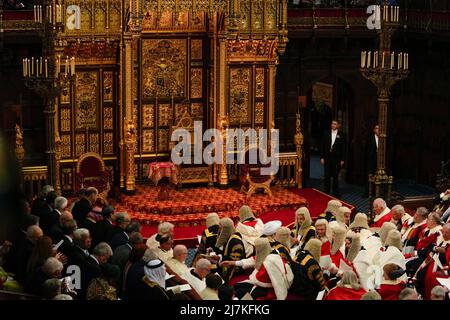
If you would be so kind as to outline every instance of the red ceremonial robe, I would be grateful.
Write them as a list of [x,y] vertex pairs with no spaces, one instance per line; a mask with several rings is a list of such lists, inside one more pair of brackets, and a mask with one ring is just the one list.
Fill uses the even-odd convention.
[[[424,281],[424,300],[430,300],[431,296],[431,290],[436,286],[441,284],[437,280],[437,278],[449,278],[448,274],[444,272],[438,268],[435,261],[432,259],[427,268],[427,269]],[[446,241],[443,240],[442,236],[440,236],[437,241],[437,246],[441,246],[446,248],[445,254],[440,254],[439,258],[443,267],[448,267],[450,263],[450,240]]]
[[366,289],[360,288],[359,290],[355,290],[351,288],[343,287],[336,287],[332,289],[331,289],[327,295],[324,299],[325,300],[361,300],[361,297],[366,293]]
[[384,280],[381,284],[379,289],[377,289],[378,293],[382,296],[382,300],[398,300],[399,293],[405,288],[405,282],[401,281],[400,282],[395,280]]

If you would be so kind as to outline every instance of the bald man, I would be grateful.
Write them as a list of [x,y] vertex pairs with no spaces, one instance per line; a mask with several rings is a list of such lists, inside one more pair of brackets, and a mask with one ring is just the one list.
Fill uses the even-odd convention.
[[189,269],[185,262],[186,259],[188,255],[188,250],[186,246],[184,245],[178,244],[180,245],[176,245],[173,249],[173,257],[168,259],[166,263],[166,265],[170,267],[172,271],[181,276],[183,276],[185,273],[189,271]]

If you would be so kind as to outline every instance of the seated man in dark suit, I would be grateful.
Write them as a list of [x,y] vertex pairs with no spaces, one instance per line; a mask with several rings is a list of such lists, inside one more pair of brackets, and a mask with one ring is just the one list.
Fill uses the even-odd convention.
[[47,206],[46,202],[46,198],[49,192],[54,191],[54,190],[53,186],[47,185],[45,185],[40,192],[38,197],[33,201],[31,208],[31,214],[33,215],[40,216],[38,213],[43,211]]
[[93,250],[92,254],[87,257],[81,267],[81,288],[78,294],[81,300],[85,298],[87,289],[91,281],[92,280],[101,276],[101,265],[105,264],[109,260],[113,253],[111,247],[107,243],[103,242],[97,245]]
[[94,203],[95,203],[98,196],[98,191],[97,189],[93,187],[88,187],[90,188],[87,188],[84,194],[74,205],[72,209],[72,213],[74,217],[74,219],[78,222],[86,218],[86,217],[91,210]]
[[74,239],[74,247],[70,256],[68,256],[68,265],[77,265],[81,267],[86,259],[90,254],[88,250],[91,248],[91,237],[89,231],[86,229],[80,228],[75,231],[73,241]]
[[54,244],[58,243],[58,242],[64,238],[63,226],[65,222],[74,220],[72,214],[68,211],[63,211],[59,217],[59,222],[52,227],[49,232],[48,236],[50,236]]
[[38,212],[38,214],[40,218],[40,222],[39,223],[45,235],[49,234],[50,231],[53,226],[54,225],[58,223],[59,216],[58,212],[55,212],[54,208],[55,200],[57,197],[57,193],[54,191],[52,191],[47,194],[46,199],[46,204],[47,206],[42,208],[42,211]]
[[129,216],[126,212],[120,212],[115,215],[115,221],[116,225],[114,228],[113,233],[110,244],[113,250],[119,246],[128,243],[129,239],[129,235],[126,231],[127,226],[130,224],[131,220]]
[[128,234],[130,238],[128,243],[119,246],[114,250],[112,260],[111,258],[111,263],[116,265],[120,267],[121,270],[123,270],[128,260],[129,255],[133,247],[138,244],[142,244],[143,243],[143,239],[142,235],[138,232],[132,232]]
[[56,244],[57,248],[56,248],[58,252],[60,252],[70,259],[71,259],[75,246],[73,239],[74,239],[74,234],[77,229],[77,225],[75,220],[70,220],[64,222],[61,229],[62,229],[63,235],[62,239],[57,243]]
[[92,232],[92,241],[94,246],[101,242],[105,242],[110,243],[114,228],[112,221],[112,217],[114,214],[114,207],[110,206],[106,206],[102,208],[101,214],[103,218],[102,220],[97,222],[93,227]]

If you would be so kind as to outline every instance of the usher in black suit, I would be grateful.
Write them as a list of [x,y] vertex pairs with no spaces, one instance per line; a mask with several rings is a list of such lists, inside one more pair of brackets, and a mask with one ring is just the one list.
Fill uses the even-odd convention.
[[345,162],[345,153],[346,140],[344,135],[342,131],[338,130],[334,144],[332,146],[332,133],[330,128],[324,135],[322,139],[321,148],[321,159],[324,159],[324,166],[325,184],[324,188],[326,193],[330,194],[330,179],[333,178],[333,195],[340,196],[339,192],[338,181],[338,175],[341,168],[340,162],[343,161]]

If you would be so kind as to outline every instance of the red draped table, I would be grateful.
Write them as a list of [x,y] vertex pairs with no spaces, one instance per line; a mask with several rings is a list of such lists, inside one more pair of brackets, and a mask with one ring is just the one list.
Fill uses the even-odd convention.
[[178,185],[178,173],[177,168],[175,164],[171,162],[155,162],[149,164],[148,173],[148,178],[153,182],[156,187],[161,179],[165,177],[169,179],[169,185],[161,184],[159,186],[159,190],[157,200],[161,200],[161,201],[170,199],[170,182],[174,185]]

